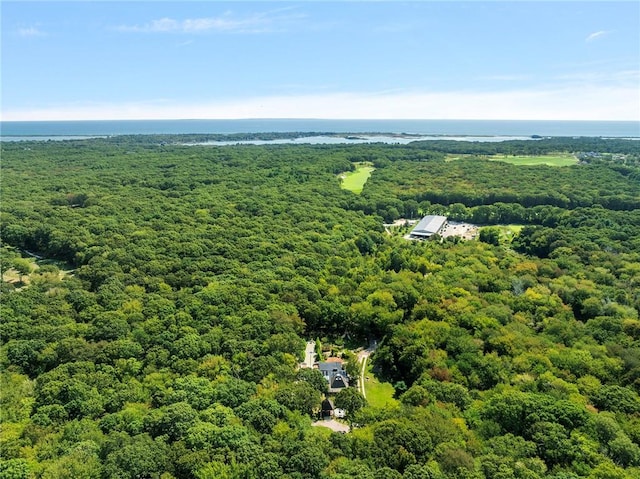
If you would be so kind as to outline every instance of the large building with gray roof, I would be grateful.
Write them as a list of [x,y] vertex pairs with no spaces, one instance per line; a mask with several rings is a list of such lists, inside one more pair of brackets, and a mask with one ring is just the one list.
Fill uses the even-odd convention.
[[447,221],[447,217],[438,215],[429,215],[422,218],[422,219],[413,229],[410,234],[410,238],[421,239],[425,239],[440,233],[445,226]]
[[328,358],[326,362],[320,362],[316,364],[318,368],[328,382],[329,388],[329,393],[334,393],[338,392],[342,389],[349,386],[349,381],[347,373],[344,369],[342,360],[335,358]]

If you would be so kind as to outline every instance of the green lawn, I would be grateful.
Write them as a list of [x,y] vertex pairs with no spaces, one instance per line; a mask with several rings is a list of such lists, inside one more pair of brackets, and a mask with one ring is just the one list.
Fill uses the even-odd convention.
[[354,193],[358,194],[362,192],[364,185],[375,169],[371,163],[356,163],[356,171],[342,173],[340,176],[342,180],[341,187]]
[[372,373],[370,362],[367,363],[365,378],[365,386],[366,398],[368,405],[375,407],[398,406],[399,402],[393,397],[394,393],[394,387],[389,383],[383,383]]
[[515,236],[520,232],[524,225],[510,224],[508,225],[498,225],[501,231],[501,241],[508,243],[510,243],[514,236]]
[[568,166],[577,164],[578,160],[571,154],[553,154],[551,155],[530,156],[518,155],[515,156],[511,155],[494,155],[487,158],[492,161],[500,161],[510,163],[516,165],[537,165],[560,166]]
[[517,234],[521,231],[524,226],[525,225],[515,224],[508,224],[506,225],[498,225],[500,228],[502,233],[506,235],[513,235]]

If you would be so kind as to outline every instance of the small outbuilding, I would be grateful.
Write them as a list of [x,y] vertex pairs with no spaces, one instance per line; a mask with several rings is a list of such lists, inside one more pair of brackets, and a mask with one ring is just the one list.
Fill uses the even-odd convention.
[[327,398],[326,398],[322,401],[321,408],[321,418],[327,418],[332,416],[334,412],[334,407],[331,401]]
[[437,234],[441,233],[447,222],[447,217],[438,215],[428,215],[423,217],[413,229],[410,234],[410,238],[419,239],[425,239]]

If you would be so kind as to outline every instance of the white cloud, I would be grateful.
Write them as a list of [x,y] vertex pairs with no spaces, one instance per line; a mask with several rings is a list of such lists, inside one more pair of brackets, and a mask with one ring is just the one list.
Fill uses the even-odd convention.
[[258,13],[245,17],[235,17],[230,13],[226,13],[220,16],[178,20],[171,18],[162,18],[140,25],[123,25],[116,27],[117,30],[125,32],[150,33],[184,33],[193,34],[209,32],[226,33],[261,33],[277,31],[283,28],[286,23],[304,17],[300,15],[289,14],[285,15],[272,15],[272,13]]
[[465,91],[440,92],[338,93],[266,96],[236,100],[204,101],[197,104],[162,101],[119,104],[94,104],[11,111],[5,112],[3,120],[80,120],[103,119],[226,119],[249,118],[314,118],[337,119],[457,119],[552,120],[615,120],[640,121],[640,93],[637,88],[586,86],[557,89],[504,91],[484,93]]
[[31,26],[31,27],[22,28],[18,29],[18,35],[22,37],[41,37],[46,36],[46,33],[42,31],[36,27]]
[[586,37],[585,42],[590,42],[602,37],[610,32],[604,30],[600,30],[592,33]]

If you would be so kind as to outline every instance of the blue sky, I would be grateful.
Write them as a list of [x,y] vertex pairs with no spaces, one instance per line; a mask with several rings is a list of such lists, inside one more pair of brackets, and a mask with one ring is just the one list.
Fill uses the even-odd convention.
[[2,120],[217,118],[365,118],[597,120],[640,120],[640,2],[588,2],[459,1],[257,2],[53,2],[3,1],[1,6],[2,48]]

